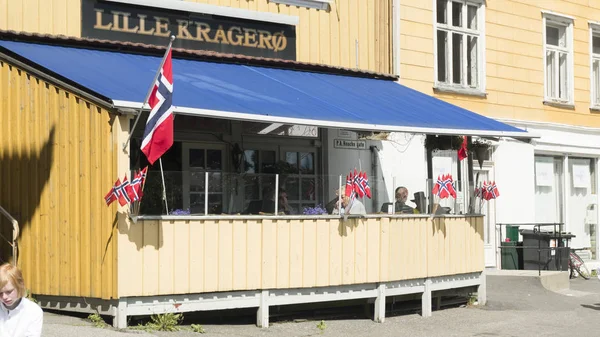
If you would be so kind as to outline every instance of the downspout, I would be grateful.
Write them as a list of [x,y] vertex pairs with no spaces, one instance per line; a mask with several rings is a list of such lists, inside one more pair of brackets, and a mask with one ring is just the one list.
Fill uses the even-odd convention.
[[392,71],[394,75],[400,76],[400,0],[392,0],[392,64]]
[[373,213],[377,211],[378,199],[378,163],[378,154],[379,150],[377,146],[371,144],[370,149],[371,153],[372,175],[372,180],[375,184],[375,188],[371,189],[375,191],[375,193],[372,193],[372,201],[371,199]]

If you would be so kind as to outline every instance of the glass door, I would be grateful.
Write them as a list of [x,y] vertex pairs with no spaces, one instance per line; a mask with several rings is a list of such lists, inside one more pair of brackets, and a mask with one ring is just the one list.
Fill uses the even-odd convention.
[[596,254],[596,242],[595,238],[596,222],[596,217],[593,216],[596,209],[595,167],[595,159],[585,158],[572,158],[568,158],[569,175],[568,218],[568,223],[567,230],[576,235],[571,242],[571,247],[579,249],[583,249],[590,248],[594,258]]
[[563,198],[564,194],[563,177],[563,158],[559,157],[536,155],[535,158],[535,217],[536,223],[563,223],[564,219],[563,208]]
[[[499,254],[498,247],[497,232],[495,218],[495,200],[491,200],[481,203],[481,212],[484,216],[484,258],[486,267],[496,267],[497,265]],[[480,182],[493,180],[493,168],[484,166],[482,169],[474,166],[474,174],[479,176],[479,180]],[[477,203],[479,203],[479,199],[477,199]]]

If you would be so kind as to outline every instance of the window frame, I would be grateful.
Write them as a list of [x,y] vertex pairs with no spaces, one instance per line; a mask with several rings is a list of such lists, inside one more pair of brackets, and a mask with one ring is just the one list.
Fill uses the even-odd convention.
[[[590,66],[590,109],[595,110],[600,110],[600,92],[596,98],[596,90],[594,68],[594,61],[600,62],[600,53],[594,55],[593,48],[593,37],[595,36],[600,37],[600,23],[596,22],[589,21],[589,44]],[[598,71],[599,80],[598,83],[600,86],[600,67]]]
[[[447,24],[441,24],[437,22],[437,0],[433,0],[433,25],[434,67],[434,90],[439,91],[478,96],[486,96],[486,58],[485,54],[486,46],[485,19],[485,12],[486,6],[484,0],[447,0],[447,12],[452,10],[452,2],[461,3],[466,8],[462,12],[462,21],[467,25],[468,11],[468,5],[472,5],[477,6],[477,30],[470,29],[462,27],[453,27],[451,21],[451,15],[447,20]],[[449,71],[448,82],[442,82],[438,80],[438,42],[437,33],[439,29],[447,32],[450,37],[454,32],[462,34],[460,36],[476,36],[478,40],[477,63],[477,86],[472,87],[467,84],[456,84],[452,82],[452,52],[447,53],[447,64],[451,66],[445,68]],[[462,49],[465,57],[461,65],[461,76],[466,79],[467,73],[467,38],[463,37],[463,42]]]
[[329,10],[332,0],[268,0],[271,2],[278,4],[297,6],[301,7],[312,8],[320,10]]
[[[573,32],[574,18],[569,16],[547,11],[542,11],[542,21],[543,53],[542,57],[544,73],[544,84],[543,88],[544,92],[544,104],[553,105],[557,105],[560,107],[574,107],[574,57]],[[564,52],[566,48],[567,59],[567,80],[566,85],[568,86],[567,91],[568,96],[566,100],[555,97],[548,96],[548,86],[547,55],[548,51]],[[567,48],[556,46],[548,47],[546,39],[546,30],[548,26],[553,27],[565,27]],[[560,73],[560,55],[557,63],[558,71]],[[557,90],[560,86],[560,80],[556,82]]]

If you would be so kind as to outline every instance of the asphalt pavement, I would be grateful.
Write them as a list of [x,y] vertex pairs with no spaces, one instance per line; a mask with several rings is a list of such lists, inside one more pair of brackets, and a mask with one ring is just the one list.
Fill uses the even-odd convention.
[[[462,306],[434,311],[432,317],[424,318],[415,313],[401,314],[386,318],[385,323],[376,323],[360,315],[350,318],[326,319],[323,329],[316,328],[320,320],[276,322],[267,329],[259,329],[247,319],[225,324],[202,324],[206,332],[203,336],[274,336],[290,337],[301,336],[331,336],[340,337],[363,336],[411,336],[415,337],[428,336],[435,337],[472,336],[483,337],[506,336],[566,336],[577,334],[592,336],[600,336],[600,280],[595,278],[587,281],[580,279],[571,280],[570,289],[557,292],[550,291],[542,287],[538,279],[531,277],[501,276],[496,275],[487,277],[488,287],[488,302],[486,306]],[[118,331],[111,328],[100,329],[93,326],[86,319],[71,316],[46,313],[43,336],[47,337],[96,336],[169,336],[176,337],[201,335],[190,331],[168,332],[146,332],[134,330]]]

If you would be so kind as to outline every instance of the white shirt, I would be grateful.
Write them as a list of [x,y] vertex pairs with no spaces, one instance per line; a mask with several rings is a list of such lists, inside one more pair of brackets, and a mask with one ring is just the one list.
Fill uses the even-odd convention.
[[9,310],[2,304],[0,304],[0,337],[41,337],[43,318],[43,311],[39,306],[26,298],[23,297],[17,307],[13,310]]

